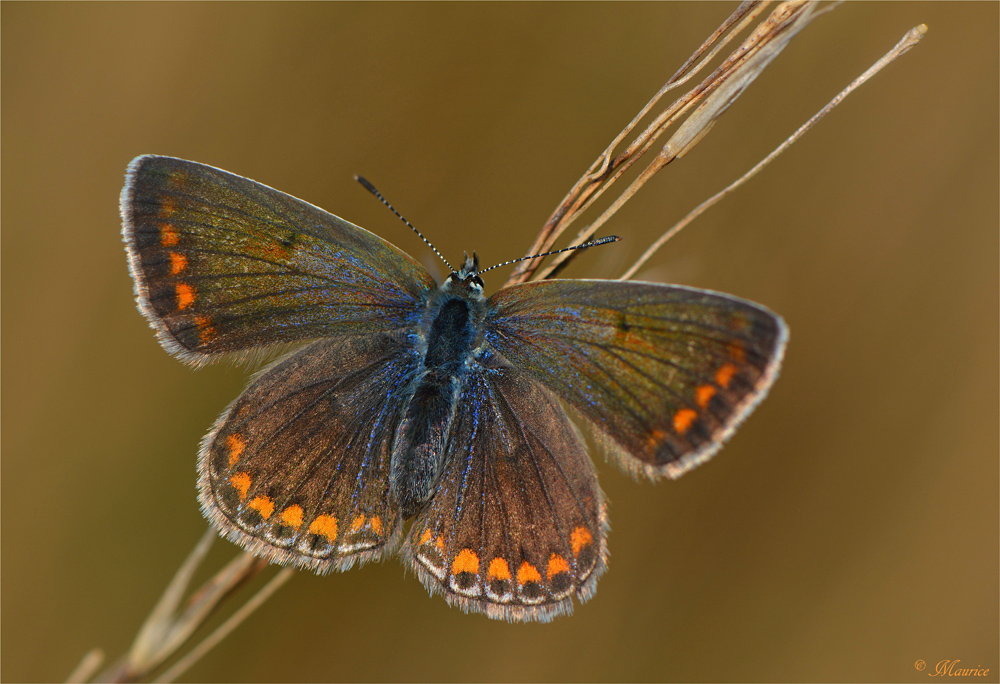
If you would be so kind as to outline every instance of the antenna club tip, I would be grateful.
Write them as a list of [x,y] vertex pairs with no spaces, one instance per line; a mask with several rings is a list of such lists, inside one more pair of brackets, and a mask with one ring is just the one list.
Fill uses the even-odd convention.
[[600,246],[602,245],[620,241],[623,239],[619,236],[613,235],[599,238],[586,243],[579,246],[585,248],[587,247]]
[[359,174],[355,174],[353,177],[355,181],[359,183],[366,189],[370,192],[377,195],[377,191],[373,185],[365,178]]

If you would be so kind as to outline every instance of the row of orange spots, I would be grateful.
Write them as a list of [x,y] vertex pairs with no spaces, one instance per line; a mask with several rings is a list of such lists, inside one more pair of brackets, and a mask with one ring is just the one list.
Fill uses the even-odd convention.
[[[322,534],[332,541],[336,540],[337,522],[334,517],[326,515],[320,515],[310,524],[309,533]],[[280,517],[282,524],[298,530],[303,522],[304,512],[301,506],[296,503],[282,510]],[[274,513],[275,505],[273,500],[266,496],[257,496],[247,504],[248,509],[256,510],[266,521]],[[237,491],[241,500],[245,499],[252,482],[250,475],[245,472],[238,472],[230,478],[230,482]],[[226,440],[231,452],[230,459],[234,453],[239,454],[246,445],[238,435],[232,435]],[[382,524],[378,518],[373,518],[373,523],[378,522],[379,532]]]
[[188,264],[188,260],[186,256],[180,253],[171,251],[168,256],[170,261],[170,275],[177,275],[184,271]]
[[325,537],[332,542],[336,540],[337,534],[337,521],[335,517],[328,515],[319,515],[313,520],[308,529],[309,533],[320,535]]
[[[331,541],[335,541],[337,533],[337,521],[333,516],[325,515],[320,515],[313,520],[309,528],[310,533],[323,535]],[[296,503],[283,509],[280,515],[281,523],[297,530],[301,527],[304,517],[303,508]],[[256,510],[266,521],[274,513],[275,505],[273,500],[266,496],[257,496],[247,504],[248,509]],[[245,499],[253,480],[247,472],[240,472],[235,474],[230,478],[230,482],[237,491],[241,500]],[[231,435],[227,440],[227,445],[230,450],[230,464],[234,463],[245,447],[245,443],[239,435]],[[373,517],[371,521],[372,527],[381,533],[381,520],[377,517]]]
[[185,283],[179,283],[175,285],[175,290],[177,301],[177,310],[183,310],[190,307],[196,299],[195,291],[193,287]]
[[365,515],[361,514],[354,518],[351,524],[350,528],[350,532],[356,532],[361,529],[364,524],[365,520]]
[[226,438],[226,446],[229,451],[229,455],[228,459],[229,465],[231,468],[239,459],[246,446],[245,442],[240,434],[233,434]]
[[[452,575],[467,572],[475,575],[479,573],[479,559],[477,554],[466,547],[455,558],[452,565]],[[507,580],[511,578],[510,569],[505,559],[497,557],[493,559],[490,564],[487,573],[488,580],[500,579]],[[547,576],[550,579],[557,574],[570,572],[570,567],[567,561],[557,554],[553,553],[548,561]],[[523,585],[528,582],[541,580],[541,576],[536,568],[525,560],[518,570],[517,578],[519,583]]]
[[[194,287],[180,282],[175,287],[178,310],[183,310],[191,306],[196,298]],[[178,231],[171,223],[161,223],[160,228],[160,242],[163,247],[173,247],[179,244],[180,238]],[[178,275],[187,268],[188,260],[185,255],[173,251],[168,254],[170,265],[170,275]],[[160,214],[161,218],[167,218],[175,211],[172,199],[166,198],[161,202]]]
[[[480,567],[478,555],[470,549],[466,548],[459,551],[452,564],[451,571],[454,576],[464,572],[478,575]],[[500,580],[511,580],[511,574],[509,566],[505,559],[497,557],[490,562],[487,572],[487,581]],[[537,568],[528,562],[524,560],[517,571],[517,582],[522,586],[530,582],[540,582],[542,577]],[[571,569],[569,563],[560,555],[552,553],[547,565],[546,574],[549,580],[561,573],[569,573]],[[590,543],[589,534],[583,527],[576,528],[588,537],[585,542],[582,534],[573,545],[575,554],[584,545]],[[426,530],[421,539],[421,543],[428,541],[431,535]]]
[[469,549],[463,549],[456,557],[452,566],[452,574],[456,575],[463,572],[468,572],[476,576],[479,571],[479,560],[477,555]]
[[[675,413],[673,420],[674,429],[680,435],[686,434],[696,419],[698,414],[693,408],[682,408]],[[724,363],[715,373],[714,380],[717,386],[726,390],[738,370],[732,363]],[[709,383],[695,388],[695,401],[700,408],[705,409],[711,400],[717,393],[717,388]],[[738,361],[742,361],[745,356],[743,346],[736,341],[729,344],[729,351],[732,357]],[[654,430],[650,438],[651,443],[655,443],[656,431]]]
[[581,550],[592,543],[593,538],[590,532],[584,526],[578,526],[571,532],[571,545],[574,556],[578,556]]
[[257,496],[248,504],[248,508],[255,510],[266,520],[271,516],[275,508],[273,500],[269,497],[265,496]]

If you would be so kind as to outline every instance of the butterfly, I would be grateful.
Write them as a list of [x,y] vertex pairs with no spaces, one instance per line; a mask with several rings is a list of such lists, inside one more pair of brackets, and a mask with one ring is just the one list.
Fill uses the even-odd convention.
[[548,280],[516,284],[486,296],[475,254],[440,284],[415,260],[378,236],[305,202],[246,178],[199,163],[148,154],[130,162],[121,196],[123,234],[138,307],[167,351],[193,366],[283,343],[304,343],[259,374],[218,419],[200,446],[197,489],[203,514],[221,534],[262,558],[323,573],[398,554],[429,590],[465,610],[511,621],[547,621],[591,597],[607,563],[607,507],[581,429],[627,471],[654,479],[678,476],[710,458],[764,396],[776,377],[788,335],[783,319],[760,305],[719,293],[673,285],[601,280]]

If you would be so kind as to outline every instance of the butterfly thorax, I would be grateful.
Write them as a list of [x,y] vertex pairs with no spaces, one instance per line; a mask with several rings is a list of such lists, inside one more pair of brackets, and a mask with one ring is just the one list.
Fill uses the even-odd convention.
[[451,274],[439,288],[428,296],[423,319],[418,332],[418,350],[422,355],[421,367],[411,385],[411,390],[394,442],[391,463],[390,486],[404,517],[410,517],[432,498],[445,463],[446,445],[463,386],[481,339],[486,303],[483,293],[483,284],[477,273],[478,262],[473,254],[459,272]]

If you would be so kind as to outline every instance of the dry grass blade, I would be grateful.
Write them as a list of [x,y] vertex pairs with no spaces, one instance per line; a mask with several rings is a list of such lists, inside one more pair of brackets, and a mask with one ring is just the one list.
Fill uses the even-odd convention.
[[65,680],[67,684],[72,684],[86,682],[90,681],[102,664],[105,656],[103,650],[98,648],[94,648],[87,652],[76,667]]
[[[727,44],[758,16],[770,2],[751,1],[742,3],[703,43],[615,138],[571,189],[550,217],[529,249],[527,255],[550,251],[556,240],[575,219],[613,183],[615,179],[640,157],[659,134],[660,123],[665,118],[669,119],[696,97],[693,90],[670,106],[623,152],[616,156],[615,151],[649,113],[666,93],[684,84],[705,67],[718,53]],[[512,273],[504,286],[527,281],[541,265],[541,259],[521,263]]]
[[[670,106],[653,121],[621,157],[628,157],[600,188],[596,189],[581,207],[581,212],[608,188],[672,125],[689,112],[657,156],[597,220],[578,232],[571,244],[584,242],[619,209],[658,171],[675,159],[681,157],[701,141],[718,119],[801,30],[818,15],[815,3],[795,0],[778,5],[708,77]],[[575,256],[570,252],[561,256],[537,273],[536,279],[555,277]]]

